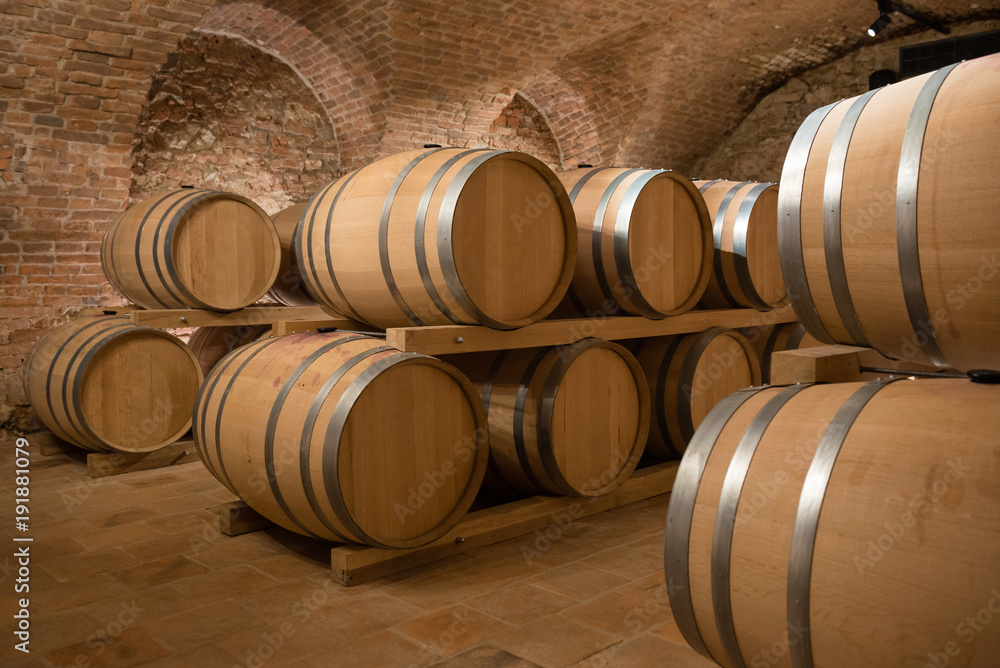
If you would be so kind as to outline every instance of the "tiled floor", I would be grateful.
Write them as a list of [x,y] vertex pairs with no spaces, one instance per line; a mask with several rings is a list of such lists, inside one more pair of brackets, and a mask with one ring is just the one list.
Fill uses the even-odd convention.
[[88,478],[83,456],[32,457],[30,523],[31,548],[30,583],[31,655],[13,650],[12,620],[17,565],[12,555],[14,477],[12,452],[5,446],[0,467],[0,504],[4,506],[0,568],[3,605],[1,631],[3,664],[19,666],[148,666],[269,668],[283,666],[392,668],[435,664],[451,668],[498,667],[705,667],[713,665],[686,647],[671,616],[662,579],[662,541],[667,499],[663,496],[572,523],[550,544],[533,534],[357,587],[342,588],[329,578],[329,548],[278,529],[229,538],[218,533],[217,505],[234,497],[198,463],[98,479]]

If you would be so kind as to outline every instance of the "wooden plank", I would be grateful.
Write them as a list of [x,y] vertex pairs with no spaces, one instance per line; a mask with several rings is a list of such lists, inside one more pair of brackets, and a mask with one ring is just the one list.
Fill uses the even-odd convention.
[[289,334],[307,331],[314,331],[320,328],[334,327],[340,330],[370,332],[381,336],[382,332],[366,324],[340,318],[332,318],[328,317],[324,319],[295,321],[279,321],[274,324],[272,331],[273,336],[282,336]]
[[852,382],[872,379],[888,375],[863,372],[860,367],[887,369],[896,371],[893,375],[906,376],[908,371],[955,373],[931,366],[899,360],[890,360],[871,348],[842,345],[830,345],[787,351],[776,351],[772,355],[771,383],[777,385],[811,382]]
[[40,442],[38,449],[40,454],[46,457],[64,454],[68,454],[81,453],[85,451],[72,444],[57,439],[50,442]]
[[135,324],[160,328],[198,327],[205,326],[231,326],[269,324],[281,321],[312,321],[321,320],[338,323],[332,326],[348,328],[356,324],[354,321],[331,315],[319,306],[252,306],[237,311],[226,313],[192,309],[175,309],[149,310],[126,307],[101,309],[101,312],[110,311],[130,317]]
[[181,440],[148,453],[132,453],[116,452],[112,453],[94,452],[88,453],[87,458],[88,475],[94,478],[165,467],[199,460],[199,456],[192,440]]
[[344,586],[353,586],[387,575],[530,533],[559,523],[566,524],[566,518],[578,519],[671,491],[679,462],[667,462],[639,470],[617,490],[605,496],[593,498],[553,497],[534,497],[470,513],[454,528],[436,541],[418,548],[394,549],[352,545],[337,546],[331,550],[332,579]]
[[244,501],[237,501],[220,504],[220,532],[229,536],[236,536],[267,528],[275,525],[269,520],[247,505]]
[[570,344],[583,338],[596,337],[608,340],[617,340],[699,332],[718,326],[733,328],[768,325],[796,321],[796,317],[790,306],[766,312],[746,309],[691,311],[681,315],[658,320],[652,320],[640,317],[613,317],[542,321],[516,330],[502,331],[480,326],[449,326],[392,328],[387,331],[387,344],[405,352],[419,352],[433,355]]

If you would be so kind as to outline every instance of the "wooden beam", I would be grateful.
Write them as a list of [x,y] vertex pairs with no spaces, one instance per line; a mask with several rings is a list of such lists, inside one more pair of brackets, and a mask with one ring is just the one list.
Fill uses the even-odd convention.
[[191,462],[199,460],[199,456],[192,440],[181,440],[153,451],[142,453],[112,452],[114,453],[94,452],[88,453],[87,458],[88,475],[94,478],[165,467]]
[[397,549],[350,545],[337,546],[331,550],[332,579],[343,585],[351,586],[471,550],[527,534],[557,524],[581,518],[671,491],[679,462],[667,462],[639,470],[619,488],[610,494],[594,498],[552,497],[534,497],[470,513],[454,528],[436,541],[418,548]]
[[220,532],[229,536],[236,536],[275,526],[272,522],[247,505],[243,500],[220,504]]
[[101,309],[101,312],[111,312],[129,317],[135,324],[159,328],[254,325],[296,321],[321,321],[333,323],[325,326],[334,326],[344,328],[351,328],[358,323],[329,313],[319,306],[251,306],[237,311],[226,313],[192,309],[177,309],[149,310],[126,307]]
[[339,330],[370,332],[381,336],[382,332],[366,324],[340,318],[332,318],[328,317],[324,319],[296,321],[279,321],[274,324],[272,332],[273,336],[283,336],[289,334],[308,331],[315,331],[316,329],[333,327]]
[[542,321],[516,330],[502,331],[480,326],[449,326],[392,328],[387,331],[387,344],[405,352],[418,352],[433,355],[511,349],[569,344],[584,338],[595,337],[611,340],[618,340],[699,332],[718,326],[733,328],[757,326],[796,321],[796,317],[790,306],[775,311],[761,312],[751,309],[715,310],[694,311],[660,320],[652,320],[640,317],[613,317]]

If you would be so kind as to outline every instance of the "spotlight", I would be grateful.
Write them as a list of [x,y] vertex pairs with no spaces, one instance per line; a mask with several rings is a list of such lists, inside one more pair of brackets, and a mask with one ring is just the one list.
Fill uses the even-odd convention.
[[874,37],[880,33],[887,26],[891,23],[891,19],[889,15],[883,13],[870,27],[867,32],[870,37]]

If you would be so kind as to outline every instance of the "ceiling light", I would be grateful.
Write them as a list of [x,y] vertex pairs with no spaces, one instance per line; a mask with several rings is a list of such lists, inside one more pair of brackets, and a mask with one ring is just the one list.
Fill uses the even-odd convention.
[[887,14],[882,14],[870,27],[867,32],[870,37],[874,37],[880,33],[887,26],[891,23],[891,17]]

